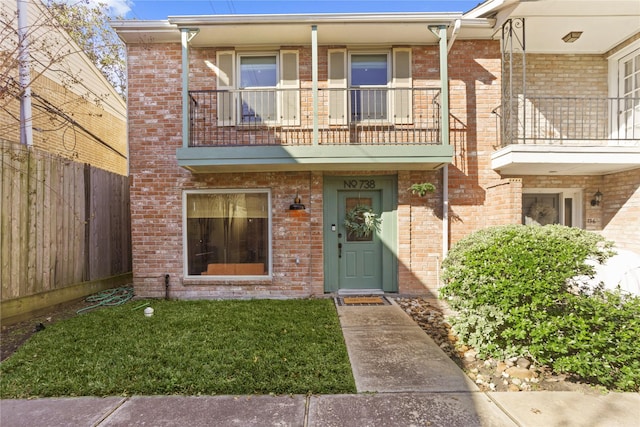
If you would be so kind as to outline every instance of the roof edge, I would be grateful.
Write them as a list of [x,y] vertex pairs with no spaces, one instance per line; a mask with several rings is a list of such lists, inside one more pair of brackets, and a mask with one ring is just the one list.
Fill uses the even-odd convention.
[[399,12],[397,13],[333,13],[311,14],[255,14],[233,15],[201,15],[169,16],[167,21],[178,26],[201,25],[225,25],[254,24],[259,23],[264,24],[337,23],[393,23],[422,22],[435,24],[439,23],[446,24],[462,18],[462,12],[436,12],[432,13],[414,12]]

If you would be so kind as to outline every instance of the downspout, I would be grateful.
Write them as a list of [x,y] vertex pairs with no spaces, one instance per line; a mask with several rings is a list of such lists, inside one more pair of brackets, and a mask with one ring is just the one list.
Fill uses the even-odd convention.
[[190,137],[189,90],[189,43],[197,34],[199,30],[195,29],[181,28],[182,63],[182,144],[183,148],[189,147]]
[[317,29],[317,25],[312,25],[311,30],[312,28],[311,40],[312,44],[311,48],[312,52],[312,86],[313,130],[313,134],[312,145],[318,145],[319,135],[319,124],[318,107],[319,103],[318,98],[318,48]]
[[[441,135],[442,145],[449,145],[450,141],[449,131],[450,127],[449,122],[449,96],[448,73],[448,51],[449,47],[447,43],[447,25],[434,26],[429,28],[439,39],[440,72],[441,88]],[[442,169],[443,203],[442,207],[443,211],[442,228],[442,251],[443,259],[447,256],[449,245],[449,217],[448,213],[449,209],[448,176],[448,165],[444,165]]]
[[[443,170],[443,234],[443,260],[446,258],[449,246],[448,236],[449,232],[449,217],[448,212],[449,208],[448,175],[448,165],[444,165]],[[455,22],[451,37],[447,44],[447,57],[444,63],[448,64],[448,54],[456,40],[461,27],[461,20],[457,19]],[[441,64],[441,79],[442,77],[443,69],[445,77],[443,85],[446,85],[446,89],[448,94],[448,67],[446,64],[444,69]],[[446,144],[450,144],[449,137],[449,118],[447,112],[446,125]],[[449,110],[448,95],[447,97],[447,111]],[[446,31],[444,31],[445,36],[446,38]],[[442,54],[441,56],[441,63],[442,61]],[[445,141],[443,137],[443,144]]]
[[448,53],[451,49],[456,39],[461,27],[461,21],[460,19],[456,19],[455,21],[453,30],[450,38],[447,44],[447,51]]
[[28,2],[24,0],[17,0],[18,30],[19,54],[18,53],[19,63],[19,83],[21,92],[20,103],[20,143],[32,148],[33,142],[31,91],[30,64],[27,33],[29,28],[28,19]]

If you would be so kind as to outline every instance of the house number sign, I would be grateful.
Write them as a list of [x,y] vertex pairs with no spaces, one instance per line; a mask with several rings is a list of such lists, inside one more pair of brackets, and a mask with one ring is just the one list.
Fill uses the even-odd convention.
[[343,189],[355,189],[368,190],[376,188],[376,181],[372,179],[346,179],[343,183]]

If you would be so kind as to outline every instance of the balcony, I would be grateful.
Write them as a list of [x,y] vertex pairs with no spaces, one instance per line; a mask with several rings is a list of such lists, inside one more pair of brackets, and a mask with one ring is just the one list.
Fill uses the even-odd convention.
[[636,167],[640,160],[640,98],[538,97],[519,97],[508,100],[495,110],[497,131],[500,138],[498,149],[492,156],[492,168],[508,175],[564,174],[569,175],[612,173]]
[[501,118],[500,123],[501,146],[513,144],[553,144],[594,145],[640,145],[640,98],[587,98],[527,97],[526,102],[521,98],[514,98],[494,110],[495,114]]
[[178,150],[178,164],[195,172],[223,172],[236,170],[240,166],[245,170],[265,171],[272,170],[312,170],[431,169],[439,167],[451,161],[454,150],[441,142],[440,121],[439,88],[402,88],[319,89],[315,100],[311,88],[298,89],[190,90],[189,145]]

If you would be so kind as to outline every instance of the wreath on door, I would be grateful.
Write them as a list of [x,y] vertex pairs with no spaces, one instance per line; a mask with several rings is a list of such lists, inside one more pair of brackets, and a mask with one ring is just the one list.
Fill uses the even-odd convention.
[[557,219],[557,210],[550,205],[549,204],[537,202],[537,203],[532,204],[528,212],[528,217],[532,219],[536,224],[542,225],[553,224]]
[[359,204],[348,211],[345,216],[344,224],[348,232],[351,233],[360,238],[369,236],[373,231],[380,231],[381,219],[369,206]]

